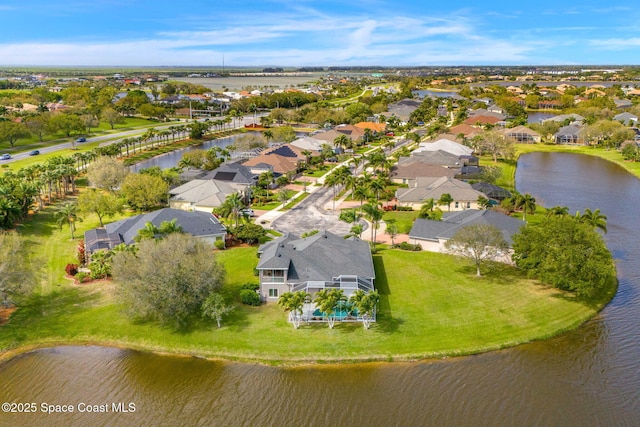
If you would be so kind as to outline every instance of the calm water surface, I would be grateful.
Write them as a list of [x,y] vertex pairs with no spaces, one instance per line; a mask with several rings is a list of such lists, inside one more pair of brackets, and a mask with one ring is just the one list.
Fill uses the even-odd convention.
[[136,413],[0,414],[0,425],[135,425],[322,426],[640,426],[640,279],[638,215],[640,208],[640,182],[620,168],[599,159],[567,154],[529,154],[520,159],[517,175],[518,190],[530,193],[547,206],[564,205],[574,209],[599,208],[609,217],[608,244],[618,260],[619,292],[603,313],[576,330],[553,339],[477,356],[415,363],[365,364],[342,366],[279,368],[159,356],[131,351],[93,347],[62,347],[31,352],[0,366],[0,401],[64,404],[90,404],[135,403]]

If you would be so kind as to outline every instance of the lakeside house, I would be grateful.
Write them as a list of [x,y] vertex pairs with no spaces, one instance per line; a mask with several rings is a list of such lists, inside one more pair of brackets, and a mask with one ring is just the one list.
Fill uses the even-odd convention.
[[122,243],[127,245],[136,244],[135,239],[139,230],[145,228],[148,222],[159,228],[163,222],[175,220],[177,225],[181,227],[182,231],[213,245],[215,241],[226,239],[226,228],[210,213],[196,211],[192,212],[169,208],[164,208],[145,214],[138,215],[108,224],[104,226],[86,231],[84,235],[86,253],[89,255],[98,250],[109,250]]
[[257,168],[261,168],[265,170],[273,170],[274,176],[287,175],[295,175],[306,161],[306,157],[302,152],[306,150],[290,144],[285,144],[267,149],[263,151],[257,156],[250,158],[242,164],[253,171]]
[[[513,235],[517,233],[526,222],[491,210],[477,210],[473,209],[459,212],[444,213],[441,221],[438,221],[420,218],[416,219],[409,234],[409,242],[413,244],[417,244],[421,246],[423,250],[434,252],[445,252],[444,245],[447,241],[453,237],[457,231],[466,226],[480,224],[485,224],[492,225],[501,230],[504,238],[511,248],[513,241]],[[511,263],[511,253],[504,256],[501,262]]]
[[181,174],[181,178],[189,182],[169,190],[170,197],[169,202],[169,207],[189,211],[198,211],[211,212],[213,208],[219,207],[229,195],[238,193],[243,197],[250,197],[250,187],[258,180],[258,175],[249,168],[236,161],[223,163],[217,168],[211,171],[204,171],[197,169],[190,169]]
[[260,246],[258,250],[259,262],[257,266],[260,280],[259,290],[262,300],[275,303],[284,292],[306,291],[312,296],[322,289],[342,289],[347,299],[358,289],[369,292],[374,290],[375,272],[369,243],[354,237],[346,238],[324,230],[304,238],[288,233]]

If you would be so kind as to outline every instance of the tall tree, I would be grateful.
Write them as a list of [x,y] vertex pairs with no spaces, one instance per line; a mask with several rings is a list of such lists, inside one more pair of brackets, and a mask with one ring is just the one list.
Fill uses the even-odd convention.
[[311,301],[310,295],[305,291],[299,291],[295,292],[286,292],[281,295],[277,303],[284,308],[283,309],[289,313],[289,320],[293,325],[295,329],[299,328],[302,318],[304,304]]
[[123,213],[123,202],[111,193],[105,193],[95,188],[90,188],[83,192],[82,192],[78,198],[78,208],[80,212],[87,213],[94,213],[98,216],[101,228],[103,225],[103,217],[112,217],[117,213]]
[[37,273],[34,267],[38,263],[33,260],[26,247],[24,239],[15,232],[0,232],[0,305],[7,308],[17,303],[15,299],[19,296],[25,295],[32,291],[37,283]]
[[76,222],[81,222],[84,220],[78,216],[77,211],[78,211],[77,204],[67,203],[56,213],[57,223],[60,229],[65,225],[69,226],[70,233],[71,235],[71,239],[74,239],[74,233],[76,229]]
[[448,252],[454,255],[470,259],[476,267],[476,276],[481,277],[481,266],[488,261],[495,261],[508,256],[509,247],[500,229],[492,225],[483,224],[465,226],[461,228],[445,243],[445,247]]
[[364,328],[369,329],[372,321],[375,317],[376,307],[380,298],[379,294],[376,290],[367,293],[360,289],[358,289],[352,295],[349,300],[358,311],[358,316],[362,319]]
[[114,255],[112,263],[112,272],[117,285],[118,296],[133,316],[157,320],[180,327],[187,325],[192,318],[201,313],[202,305],[209,296],[220,288],[224,281],[225,269],[216,262],[209,245],[187,234],[174,233],[159,241],[143,240],[138,246],[138,252],[120,252]]
[[29,129],[22,123],[18,123],[11,121],[0,121],[0,139],[8,142],[12,148],[19,139],[26,138],[30,135]]
[[446,205],[448,209],[449,213],[451,209],[450,210],[451,203],[455,202],[454,201],[453,197],[448,193],[443,193],[439,199],[438,202],[439,205]]
[[129,173],[129,170],[122,162],[107,156],[101,156],[92,164],[88,167],[87,176],[91,185],[114,192],[123,182],[126,177]]
[[608,250],[601,235],[590,225],[582,222],[576,217],[566,215],[544,218],[540,224],[523,227],[513,238],[514,260],[517,266],[526,270],[533,276],[546,283],[563,290],[571,291],[584,296],[593,296],[602,290],[609,289],[616,279],[612,255]]
[[606,234],[607,232],[607,216],[601,213],[599,208],[592,211],[588,208],[583,212],[585,213],[576,212],[576,217],[582,222],[602,231]]
[[168,195],[169,186],[161,177],[152,175],[142,174],[130,174],[123,180],[120,190],[121,194],[134,209],[141,210],[148,210],[152,207],[166,203]]
[[334,327],[336,318],[335,316],[339,303],[346,301],[343,290],[333,288],[335,289],[324,289],[316,293],[314,302],[318,308],[326,318],[330,329]]

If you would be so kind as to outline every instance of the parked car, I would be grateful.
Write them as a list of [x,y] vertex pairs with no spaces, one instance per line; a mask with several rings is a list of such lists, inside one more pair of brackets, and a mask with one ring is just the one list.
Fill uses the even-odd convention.
[[249,217],[253,217],[254,215],[254,211],[251,209],[242,209],[241,211],[242,215],[249,216]]
[[38,155],[40,154],[39,150],[34,150],[30,152],[29,155],[32,156]]
[[11,155],[9,154],[3,154],[0,156],[0,160],[6,160],[11,159]]
[[84,137],[80,137],[76,139],[76,142],[79,143],[86,142],[86,138]]

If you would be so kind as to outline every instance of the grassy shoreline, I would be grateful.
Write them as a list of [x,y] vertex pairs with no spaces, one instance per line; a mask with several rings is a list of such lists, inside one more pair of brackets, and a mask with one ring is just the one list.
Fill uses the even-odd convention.
[[[255,308],[238,305],[237,294],[243,284],[257,282],[250,264],[257,263],[255,248],[238,248],[216,253],[229,272],[229,280],[222,292],[239,306],[219,330],[200,322],[187,331],[175,331],[152,322],[142,323],[126,318],[113,298],[113,284],[108,282],[77,286],[65,282],[63,269],[66,262],[73,262],[72,253],[78,241],[70,241],[67,230],[59,230],[51,224],[56,207],[52,206],[20,228],[33,245],[47,242],[40,250],[47,259],[45,280],[40,291],[15,312],[8,323],[0,327],[0,362],[35,349],[63,345],[99,345],[180,356],[272,365],[292,365],[408,361],[477,354],[549,338],[576,328],[599,313],[615,295],[617,283],[595,300],[582,300],[528,279],[516,269],[503,266],[477,280],[470,268],[447,256],[425,252],[414,253],[385,249],[374,257],[377,275],[376,284],[382,296],[378,323],[367,332],[360,325],[340,324],[332,331],[325,325],[304,325],[297,332],[286,322],[286,315],[276,304]],[[595,155],[620,164],[624,163],[619,153],[586,147],[519,145],[518,155],[535,151],[572,152]],[[97,226],[97,218],[86,218],[78,232]],[[515,163],[512,176],[504,178],[515,180]]]

